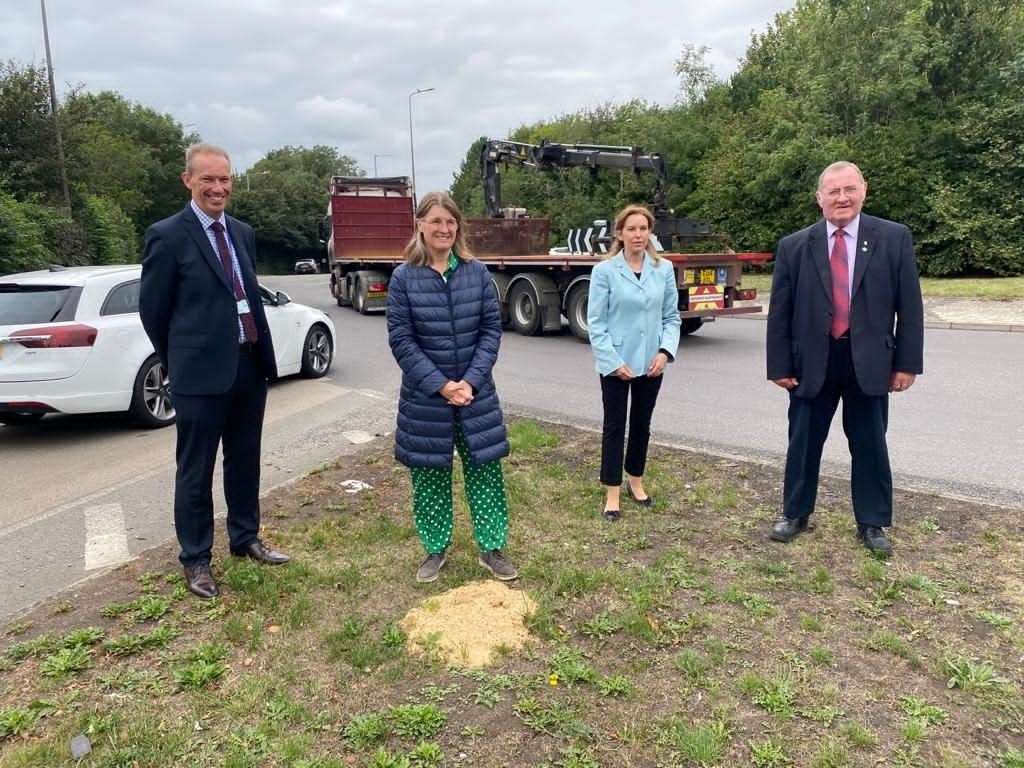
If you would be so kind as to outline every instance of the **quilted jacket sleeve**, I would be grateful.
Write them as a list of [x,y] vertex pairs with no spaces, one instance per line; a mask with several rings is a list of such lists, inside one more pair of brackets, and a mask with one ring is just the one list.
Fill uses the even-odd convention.
[[427,394],[437,393],[446,384],[448,380],[422,350],[417,341],[413,326],[409,302],[403,278],[403,269],[399,268],[393,274],[389,283],[387,313],[389,343],[394,357],[404,374],[413,386]]
[[502,332],[500,312],[493,284],[486,269],[481,267],[484,274],[482,282],[482,305],[478,340],[474,354],[463,378],[472,386],[474,392],[478,392],[488,379],[497,360]]

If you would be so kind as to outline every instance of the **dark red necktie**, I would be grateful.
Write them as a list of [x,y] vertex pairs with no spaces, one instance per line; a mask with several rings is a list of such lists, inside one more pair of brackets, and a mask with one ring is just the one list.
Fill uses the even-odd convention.
[[831,328],[831,334],[833,338],[838,338],[846,334],[849,329],[850,297],[849,288],[849,269],[844,230],[838,229],[834,232],[835,240],[830,259],[832,283],[833,313]]
[[[210,226],[214,233],[221,262],[226,275],[233,286],[233,290],[236,302],[247,299],[245,292],[234,269],[230,251],[226,240],[224,226],[218,221],[214,221]],[[243,330],[245,342],[254,343],[258,340],[258,332],[251,311],[239,314]]]

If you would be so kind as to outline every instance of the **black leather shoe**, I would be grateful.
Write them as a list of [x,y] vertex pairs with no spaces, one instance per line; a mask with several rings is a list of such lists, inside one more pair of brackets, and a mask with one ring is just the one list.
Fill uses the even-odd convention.
[[882,528],[874,526],[859,526],[859,537],[867,549],[873,553],[885,557],[890,557],[893,553],[893,548]]
[[285,563],[289,561],[290,557],[283,553],[275,550],[266,546],[264,542],[258,538],[239,550],[231,549],[232,555],[239,557],[247,557],[255,560],[259,562],[271,565],[277,565]]
[[784,543],[792,540],[803,532],[808,529],[808,517],[803,517],[794,519],[781,517],[774,523],[770,533],[770,539]]
[[617,509],[604,509],[602,514],[605,520],[612,522],[618,521],[621,517],[621,511]]
[[213,578],[210,563],[200,563],[193,566],[185,566],[184,571],[188,589],[194,594],[201,598],[208,599],[219,596],[219,590]]
[[649,495],[643,499],[637,498],[628,482],[626,485],[628,495],[630,499],[641,506],[647,507],[651,507],[653,503],[652,499]]

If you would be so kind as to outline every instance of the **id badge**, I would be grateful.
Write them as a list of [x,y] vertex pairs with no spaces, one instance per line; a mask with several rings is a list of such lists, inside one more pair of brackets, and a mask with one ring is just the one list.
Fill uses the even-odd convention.
[[247,299],[237,300],[237,311],[239,315],[250,313],[250,309],[248,304]]

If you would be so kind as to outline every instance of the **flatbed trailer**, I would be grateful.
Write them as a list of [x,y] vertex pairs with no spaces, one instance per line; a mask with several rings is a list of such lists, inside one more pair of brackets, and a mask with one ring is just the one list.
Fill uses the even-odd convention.
[[[564,316],[573,335],[587,341],[587,302],[591,269],[606,256],[598,252],[547,252],[549,220],[519,216],[512,218],[470,218],[466,220],[467,239],[475,257],[489,268],[505,325],[526,336],[561,331]],[[327,245],[331,292],[338,306],[350,306],[364,314],[386,307],[389,275],[402,261],[401,253],[414,231],[413,204],[407,178],[334,177],[328,213],[322,226]],[[661,253],[675,268],[680,295],[679,306],[684,336],[719,317],[760,312],[761,306],[738,304],[756,299],[756,289],[741,288],[743,265],[765,264],[772,254],[725,250],[711,253]]]

